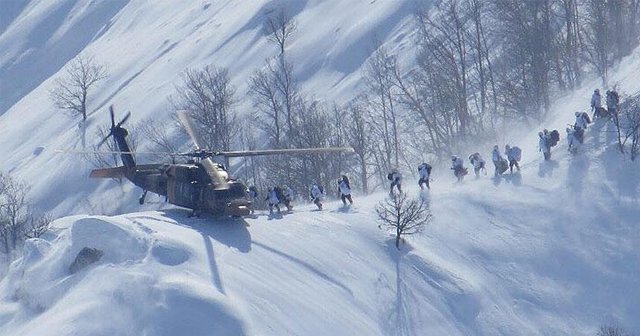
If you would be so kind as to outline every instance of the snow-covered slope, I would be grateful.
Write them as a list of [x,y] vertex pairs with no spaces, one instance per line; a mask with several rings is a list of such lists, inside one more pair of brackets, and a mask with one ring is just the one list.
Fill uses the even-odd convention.
[[[640,178],[632,172],[638,167],[620,160],[613,147],[606,146],[607,126],[597,124],[589,130],[584,154],[568,158],[560,147],[551,164],[536,158],[525,163],[520,174],[497,180],[485,177],[455,185],[452,177],[441,175],[428,195],[435,218],[423,234],[409,238],[401,251],[396,250],[392,238],[377,227],[373,206],[385,196],[380,194],[357,198],[354,206],[346,211],[336,202],[327,204],[325,212],[314,211],[311,205],[300,205],[294,213],[276,219],[264,213],[244,221],[221,221],[211,218],[189,219],[185,210],[125,214],[114,217],[74,216],[58,220],[47,239],[29,241],[23,258],[13,263],[7,277],[0,284],[0,325],[7,335],[70,334],[169,335],[183,334],[252,335],[592,335],[600,324],[614,319],[632,330],[640,329],[638,299],[640,292],[637,218],[640,214],[635,197]],[[67,270],[78,252],[87,245],[106,252],[100,262],[74,275]]]

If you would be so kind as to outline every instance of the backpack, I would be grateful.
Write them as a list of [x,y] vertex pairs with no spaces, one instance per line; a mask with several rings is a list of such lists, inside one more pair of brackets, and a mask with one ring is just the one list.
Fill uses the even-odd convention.
[[508,163],[506,159],[503,159],[499,161],[496,167],[498,174],[501,174],[505,172],[508,168]]
[[520,148],[516,146],[515,146],[511,148],[511,155],[516,161],[520,161],[521,159],[521,152],[522,152]]
[[559,142],[560,136],[558,130],[553,130],[550,134],[550,145],[551,147],[555,146]]
[[424,163],[417,167],[418,172],[420,172],[422,168],[423,167],[424,167],[429,175],[431,174],[431,172],[432,166],[426,163]]
[[276,195],[280,201],[282,201],[286,199],[283,193],[283,190],[279,187],[275,187],[274,190],[276,194]]
[[345,175],[340,176],[342,177],[342,179],[346,184],[349,189],[351,189],[350,187],[350,183],[348,177]]
[[586,112],[582,112],[582,116],[585,120],[588,123],[586,124],[590,124],[592,121],[590,117]]
[[611,90],[611,94],[614,99],[614,103],[617,105],[619,102],[619,96],[617,91],[613,90],[612,92]]
[[577,140],[582,144],[584,140],[584,131],[583,129],[579,127],[575,127],[574,129],[574,133],[573,133],[576,139]]

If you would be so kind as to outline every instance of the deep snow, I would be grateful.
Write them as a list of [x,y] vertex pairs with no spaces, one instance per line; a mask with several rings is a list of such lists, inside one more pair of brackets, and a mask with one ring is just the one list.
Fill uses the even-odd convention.
[[[360,69],[378,39],[393,52],[402,52],[404,65],[411,63],[410,15],[417,1],[186,1],[42,1],[10,0],[11,9],[0,11],[0,112],[0,145],[3,150],[0,168],[32,183],[36,204],[58,215],[79,214],[57,220],[47,236],[27,243],[23,258],[16,260],[0,283],[0,329],[3,335],[141,335],[209,334],[298,335],[593,335],[599,325],[613,320],[633,331],[640,332],[638,229],[639,166],[616,153],[611,125],[592,125],[579,155],[570,157],[563,138],[551,162],[543,162],[536,148],[538,128],[564,129],[576,110],[586,110],[595,80],[554,104],[548,121],[522,134],[507,134],[500,140],[523,148],[522,173],[498,179],[469,177],[458,185],[447,170],[437,169],[429,196],[434,219],[423,234],[408,238],[401,251],[395,249],[391,236],[378,228],[373,208],[385,195],[356,196],[352,211],[341,211],[338,202],[329,203],[323,212],[312,211],[312,205],[299,205],[294,213],[273,219],[264,214],[238,222],[186,218],[187,212],[151,202],[136,214],[138,191],[128,183],[98,182],[84,178],[91,166],[76,158],[53,153],[56,148],[82,148],[81,131],[73,120],[53,108],[47,94],[61,67],[80,50],[107,64],[111,76],[94,96],[85,142],[95,143],[94,128],[107,123],[106,107],[113,103],[120,114],[131,109],[134,122],[150,117],[166,120],[171,112],[164,97],[172,93],[183,69],[211,64],[229,67],[239,91],[244,92],[248,76],[277,51],[263,37],[259,26],[265,12],[278,4],[286,5],[299,22],[299,31],[290,48],[305,89],[324,99],[341,101],[353,97],[359,84]],[[611,71],[611,80],[623,94],[640,92],[640,81],[634,75],[640,67],[640,51],[636,51]],[[84,245],[106,251],[100,263],[71,276],[67,268]],[[404,186],[417,196],[415,182],[408,173]],[[242,101],[240,110],[253,111],[250,102]],[[93,215],[124,213],[113,217]]]

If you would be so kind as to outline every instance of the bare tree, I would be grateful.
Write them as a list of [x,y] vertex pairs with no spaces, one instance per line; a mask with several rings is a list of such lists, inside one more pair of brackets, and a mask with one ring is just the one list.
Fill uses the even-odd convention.
[[26,238],[39,238],[48,230],[51,223],[53,219],[50,215],[45,213],[39,216],[32,216],[29,220],[29,224],[25,229],[25,234],[24,234]]
[[367,91],[360,95],[359,99],[362,109],[368,120],[368,131],[372,137],[379,140],[374,142],[372,148],[372,154],[375,164],[375,170],[379,183],[384,183],[388,171],[399,166],[401,155],[400,133],[401,115],[397,102],[399,91],[394,79],[399,70],[397,59],[394,55],[390,55],[384,48],[379,47],[374,53],[367,63],[364,72],[364,79]]
[[424,227],[431,221],[432,215],[429,210],[428,204],[422,200],[410,199],[406,193],[401,193],[395,197],[388,198],[381,202],[376,207],[376,212],[381,223],[379,227],[390,228],[396,230],[396,235],[395,244],[398,249],[400,244],[401,236],[415,234],[421,232]]
[[4,251],[9,254],[19,246],[26,238],[36,234],[41,235],[48,227],[51,220],[49,216],[45,215],[35,215],[28,197],[29,187],[26,183],[17,180],[8,175],[0,174],[0,245]]
[[84,121],[87,117],[87,107],[90,90],[101,80],[108,76],[105,66],[97,63],[93,57],[80,55],[71,61],[65,69],[66,75],[62,78],[58,78],[55,82],[56,86],[50,92],[50,96],[54,103],[57,107],[68,111],[73,115],[81,115]]
[[608,31],[607,26],[608,24],[606,14],[607,0],[587,0],[585,5],[586,9],[585,17],[587,34],[585,34],[586,40],[586,59],[596,71],[602,80],[603,84],[607,81],[608,68],[610,65],[610,59],[609,55],[611,51]]
[[369,126],[366,117],[366,113],[362,107],[358,102],[352,102],[346,109],[345,113],[348,117],[347,121],[346,134],[347,140],[349,144],[354,150],[357,157],[359,168],[359,172],[363,193],[367,195],[369,191],[368,180],[368,162],[371,154],[373,137],[369,132]]
[[235,89],[231,84],[227,69],[208,66],[200,70],[188,69],[184,75],[183,85],[177,88],[177,99],[173,100],[176,109],[184,110],[188,112],[196,124],[200,135],[208,148],[213,149],[229,150],[233,141],[239,130],[239,126],[235,112],[233,108],[235,104]]
[[[137,128],[137,133],[139,132],[145,142],[150,144],[154,150],[161,152],[172,153],[176,153],[180,151],[180,144],[190,143],[187,140],[187,134],[183,127],[179,127],[179,122],[176,114],[171,114],[171,122],[162,121],[151,117],[142,121]],[[158,154],[153,158],[160,160],[167,160],[167,154]],[[175,156],[173,158],[175,162]]]
[[635,160],[640,152],[640,95],[636,95],[626,99],[621,103],[620,103],[616,113],[612,116],[616,129],[618,141],[618,146],[621,153],[625,153],[625,147],[630,140],[629,152],[631,160]]
[[280,53],[280,55],[284,55],[285,51],[286,45],[296,31],[297,29],[297,22],[290,17],[282,7],[274,12],[270,13],[267,17],[264,26],[264,30],[268,40],[278,45]]
[[263,116],[259,118],[263,120],[259,124],[262,129],[266,132],[270,139],[272,145],[279,147],[283,137],[283,124],[282,126],[283,105],[272,74],[272,70],[267,62],[267,69],[259,70],[250,78],[249,87],[249,94],[253,97],[254,106],[262,112]]

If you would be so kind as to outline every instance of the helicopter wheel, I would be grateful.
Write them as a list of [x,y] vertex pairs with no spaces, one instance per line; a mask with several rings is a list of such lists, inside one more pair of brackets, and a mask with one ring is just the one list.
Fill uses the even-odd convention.
[[139,199],[139,204],[142,205],[144,204],[147,192],[148,191],[144,190],[140,198]]

